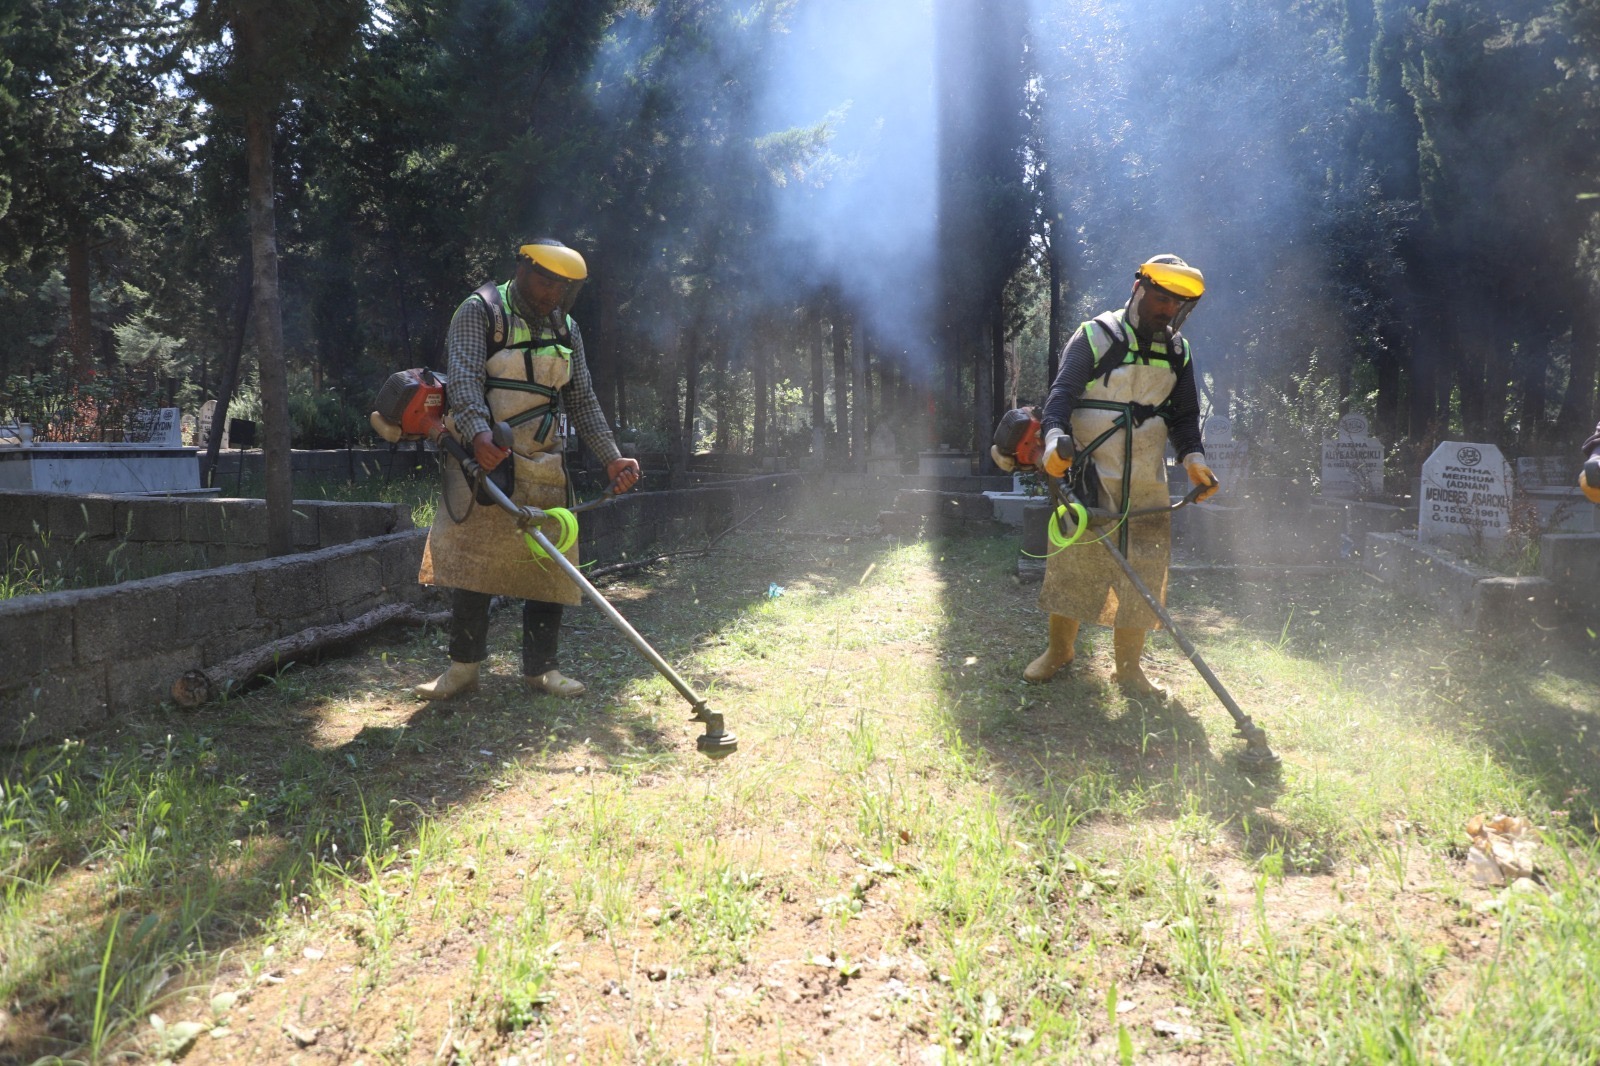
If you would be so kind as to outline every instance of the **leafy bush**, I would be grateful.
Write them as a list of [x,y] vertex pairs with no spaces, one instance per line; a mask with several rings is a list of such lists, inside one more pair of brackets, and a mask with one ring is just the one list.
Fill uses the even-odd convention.
[[324,448],[343,447],[366,440],[372,436],[365,411],[358,411],[355,405],[348,403],[331,386],[318,388],[310,371],[305,369],[291,370],[289,381],[289,400],[292,446],[296,448]]

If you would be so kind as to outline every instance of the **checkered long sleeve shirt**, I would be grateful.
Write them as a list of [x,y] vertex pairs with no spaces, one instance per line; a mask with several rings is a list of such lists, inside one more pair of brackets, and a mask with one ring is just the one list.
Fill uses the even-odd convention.
[[[447,396],[457,427],[468,444],[478,433],[489,431],[491,415],[484,394],[488,345],[489,316],[481,300],[470,296],[459,306],[452,319],[446,338]],[[562,411],[570,417],[582,441],[602,462],[608,464],[621,454],[596,396],[586,362],[581,334],[574,323],[572,334],[571,381],[560,390]]]

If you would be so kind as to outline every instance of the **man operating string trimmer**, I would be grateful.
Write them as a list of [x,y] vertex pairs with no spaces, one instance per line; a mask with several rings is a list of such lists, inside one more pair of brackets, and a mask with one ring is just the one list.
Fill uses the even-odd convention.
[[[579,329],[568,313],[588,271],[581,254],[557,241],[539,237],[519,244],[514,279],[502,284],[486,284],[466,299],[455,312],[447,336],[448,420],[478,466],[492,474],[514,504],[542,509],[572,506],[557,427],[562,413],[571,418],[583,442],[606,464],[606,473],[616,493],[632,488],[641,474],[637,462],[620,454],[592,388]],[[580,696],[586,686],[558,670],[558,642],[563,606],[581,603],[580,591],[563,570],[531,555],[512,515],[474,492],[459,463],[445,462],[441,502],[425,548],[419,581],[453,589],[449,669],[415,691],[425,699],[444,700],[475,688],[487,648],[490,598],[497,594],[523,598],[522,670],[527,687],[560,696]],[[490,421],[507,423],[513,435],[508,448],[495,443]],[[576,538],[564,556],[577,563]]]
[[[1169,436],[1202,500],[1218,491],[1219,484],[1205,461],[1198,421],[1199,408],[1190,346],[1177,330],[1205,290],[1202,273],[1174,255],[1157,255],[1139,266],[1127,305],[1083,323],[1068,342],[1042,415],[1044,469],[1053,479],[1067,476],[1075,454],[1083,455],[1086,466],[1072,479],[1089,505],[1109,512],[1153,508],[1164,509],[1093,529],[1113,543],[1156,598],[1165,603],[1171,540],[1171,524],[1164,456]],[[1049,615],[1049,647],[1023,670],[1029,683],[1046,683],[1075,659],[1074,641],[1082,618],[1113,627],[1115,679],[1129,694],[1160,697],[1165,694],[1142,673],[1140,658],[1149,630],[1161,627],[1161,620],[1109,554],[1096,549],[1054,552],[1049,558],[1039,604]]]

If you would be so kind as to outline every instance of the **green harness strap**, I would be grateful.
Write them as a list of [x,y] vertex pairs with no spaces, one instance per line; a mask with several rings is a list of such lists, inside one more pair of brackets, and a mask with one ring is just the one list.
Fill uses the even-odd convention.
[[541,421],[536,431],[538,440],[544,440],[557,417],[559,394],[558,390],[531,382],[514,379],[485,377],[485,389],[492,388],[533,394],[543,397],[546,403],[522,412],[505,420],[509,426],[515,428],[536,420]]
[[[1127,557],[1129,532],[1126,515],[1131,508],[1132,433],[1137,424],[1134,404],[1100,400],[1080,399],[1075,407],[1115,412],[1117,416],[1111,426],[1078,452],[1081,461],[1089,460],[1095,450],[1120,430],[1125,430],[1124,441],[1124,456],[1121,484],[1121,506],[1122,516],[1118,530],[1118,545],[1123,556]],[[1085,476],[1086,462],[1079,462],[1079,476]]]

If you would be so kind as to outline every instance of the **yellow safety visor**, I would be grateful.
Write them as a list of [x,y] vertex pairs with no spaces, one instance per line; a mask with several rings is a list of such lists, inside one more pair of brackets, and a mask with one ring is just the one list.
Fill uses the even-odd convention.
[[1202,296],[1205,290],[1205,284],[1202,272],[1193,267],[1152,261],[1142,265],[1139,272],[1142,277],[1174,296],[1186,300],[1196,300]]
[[518,248],[518,255],[529,260],[538,270],[558,280],[568,282],[581,282],[587,278],[586,264],[582,256],[574,249],[558,244],[528,243]]

